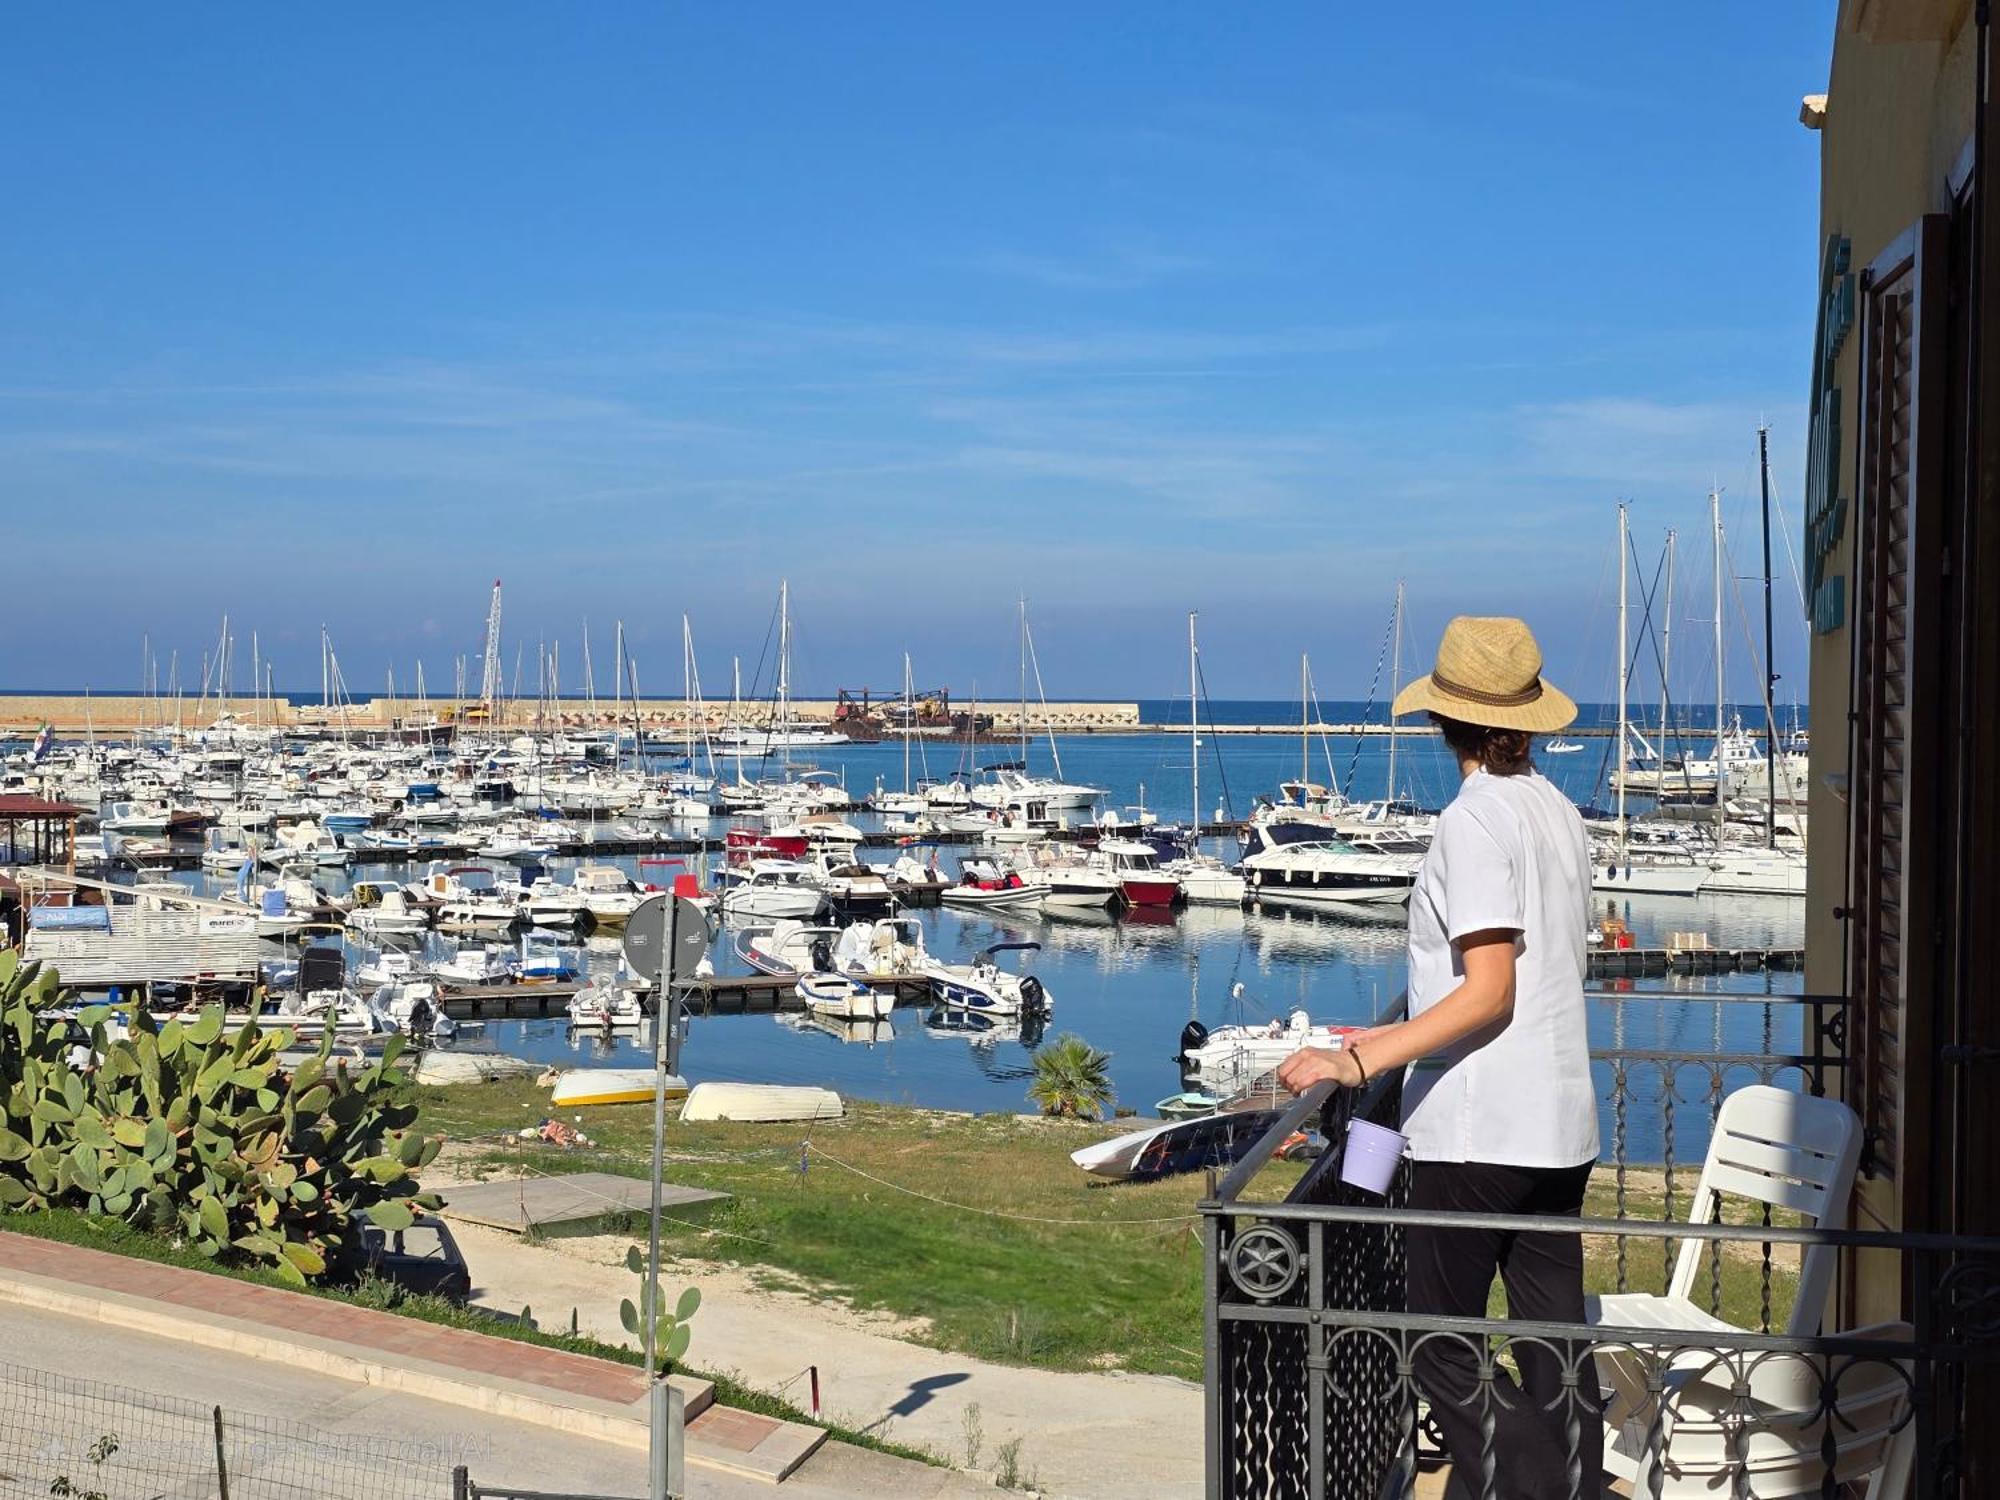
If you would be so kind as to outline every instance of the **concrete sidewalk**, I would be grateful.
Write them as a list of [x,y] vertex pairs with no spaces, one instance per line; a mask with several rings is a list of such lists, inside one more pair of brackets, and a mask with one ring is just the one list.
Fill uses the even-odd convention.
[[[345,1303],[13,1233],[0,1232],[0,1301],[393,1390],[509,1420],[637,1449],[646,1445],[645,1376],[632,1366],[349,1305]],[[824,1443],[824,1430],[714,1405],[707,1382],[685,1382],[688,1402],[687,1457],[691,1465],[769,1482],[781,1480],[805,1464]],[[969,1479],[865,1450],[845,1449],[814,1469],[850,1474],[855,1482],[834,1492],[933,1495],[983,1491]]]

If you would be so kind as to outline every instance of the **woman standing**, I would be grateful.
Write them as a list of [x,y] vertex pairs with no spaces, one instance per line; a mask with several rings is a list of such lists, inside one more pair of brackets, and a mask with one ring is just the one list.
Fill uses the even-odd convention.
[[[1528,627],[1517,619],[1458,617],[1447,626],[1433,672],[1402,690],[1393,713],[1430,712],[1463,775],[1457,795],[1441,815],[1411,896],[1408,948],[1408,1020],[1351,1036],[1343,1049],[1305,1049],[1284,1063],[1279,1077],[1295,1093],[1326,1079],[1357,1088],[1390,1068],[1406,1067],[1402,1125],[1413,1160],[1410,1208],[1484,1213],[1578,1216],[1599,1148],[1596,1101],[1589,1066],[1584,993],[1590,881],[1589,843],[1578,810],[1532,765],[1529,735],[1559,731],[1575,719],[1575,703],[1541,678],[1542,655]],[[1595,1496],[1601,1489],[1601,1422],[1594,1369],[1584,1349],[1525,1342],[1511,1346],[1523,1383],[1496,1369],[1490,1394],[1481,1392],[1473,1341],[1446,1334],[1423,1345],[1415,1367],[1452,1459],[1451,1497],[1474,1496],[1488,1461],[1500,1496]],[[1493,1280],[1500,1276],[1514,1320],[1584,1322],[1581,1235],[1411,1227],[1407,1234],[1407,1306],[1414,1313],[1484,1317]],[[1489,1410],[1495,1426],[1489,1449],[1482,1444],[1482,1422]]]

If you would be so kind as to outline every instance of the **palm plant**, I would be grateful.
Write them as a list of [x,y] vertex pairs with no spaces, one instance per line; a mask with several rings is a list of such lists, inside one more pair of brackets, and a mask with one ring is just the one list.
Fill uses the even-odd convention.
[[1094,1048],[1077,1035],[1066,1033],[1034,1053],[1034,1079],[1028,1092],[1030,1100],[1038,1105],[1046,1116],[1100,1119],[1114,1092],[1108,1076],[1109,1053]]

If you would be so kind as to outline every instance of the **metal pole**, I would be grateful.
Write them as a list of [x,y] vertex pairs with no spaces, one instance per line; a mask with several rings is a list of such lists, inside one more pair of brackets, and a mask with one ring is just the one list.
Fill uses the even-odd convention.
[[666,1080],[676,1050],[672,1041],[677,1026],[670,997],[673,963],[677,948],[680,908],[679,897],[669,896],[667,931],[657,969],[658,990],[653,1132],[649,1194],[648,1275],[644,1291],[645,1347],[649,1382],[649,1500],[669,1500],[669,1481],[671,1408],[668,1383],[657,1376],[658,1320]]
[[223,1413],[219,1404],[213,1407],[213,1424],[217,1487],[219,1500],[229,1500],[229,1488],[225,1453]]
[[1764,600],[1764,631],[1767,799],[1765,825],[1767,849],[1775,846],[1776,732],[1774,699],[1777,678],[1773,657],[1773,603],[1771,547],[1771,505],[1767,426],[1760,426],[1758,433],[1760,459]]

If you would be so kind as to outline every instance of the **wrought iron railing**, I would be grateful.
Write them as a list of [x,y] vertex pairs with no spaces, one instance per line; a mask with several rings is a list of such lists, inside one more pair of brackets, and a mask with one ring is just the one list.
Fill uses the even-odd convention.
[[[1623,992],[1593,997],[1609,1010],[1612,1044],[1593,1053],[1609,1097],[1613,1215],[1569,1219],[1411,1211],[1407,1165],[1383,1196],[1341,1182],[1341,1149],[1350,1118],[1398,1123],[1401,1077],[1382,1078],[1360,1095],[1323,1086],[1302,1098],[1206,1200],[1208,1494],[1216,1500],[1368,1500],[1415,1494],[1418,1472],[1445,1462],[1424,1382],[1436,1356],[1454,1348],[1467,1367],[1479,1449],[1450,1495],[1599,1497],[1596,1454],[1639,1495],[1844,1493],[1840,1486],[1873,1468],[1907,1466],[1915,1496],[1958,1496],[1953,1443],[1961,1425],[1965,1362],[1994,1357],[2000,1333],[2000,1241],[1826,1230],[1770,1221],[1685,1223],[1687,1196],[1651,1193],[1686,1149],[1738,1082],[1774,1082],[1814,1094],[1830,1089],[1842,1038],[1839,1002],[1811,998],[1679,996]],[[1653,1285],[1651,1243],[1661,1244],[1662,1289],[1681,1242],[1709,1244],[1705,1315],[1696,1328],[1651,1328],[1410,1314],[1404,1305],[1404,1236],[1414,1228],[1602,1235],[1616,1248],[1593,1267],[1604,1291]],[[1816,1246],[1896,1254],[1915,1291],[1911,1323],[1807,1338],[1771,1332],[1786,1296],[1773,1263]],[[1704,1051],[1655,1045],[1630,1023],[1633,1007],[1665,1000],[1768,1007],[1768,1016],[1731,1010],[1722,1044]],[[1279,1143],[1315,1123],[1331,1146],[1280,1200],[1256,1197]],[[1722,1320],[1725,1287],[1755,1274],[1758,1311],[1734,1327]],[[1546,1473],[1527,1475],[1510,1438],[1528,1421],[1549,1458]],[[1540,1366],[1536,1401],[1515,1381],[1524,1361]],[[1748,1016],[1758,1046],[1732,1041]],[[1659,1128],[1649,1134],[1646,1110],[1659,1110]]]

